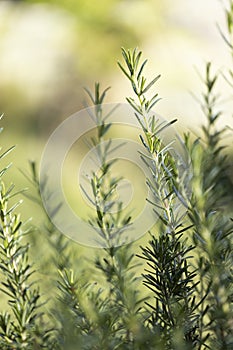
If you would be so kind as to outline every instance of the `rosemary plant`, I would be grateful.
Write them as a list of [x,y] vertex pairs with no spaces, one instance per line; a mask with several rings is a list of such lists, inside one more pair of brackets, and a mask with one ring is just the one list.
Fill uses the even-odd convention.
[[[209,62],[206,67],[206,77],[205,79],[206,91],[203,95],[204,100],[203,108],[207,121],[207,125],[202,128],[204,132],[204,141],[196,140],[193,144],[188,146],[190,151],[193,169],[193,178],[192,182],[193,194],[190,200],[189,211],[189,215],[190,219],[193,224],[193,243],[195,244],[198,254],[195,265],[199,274],[200,284],[197,288],[197,291],[200,296],[205,296],[205,300],[201,305],[201,312],[202,316],[199,325],[201,333],[201,338],[199,344],[198,349],[214,348],[215,349],[231,349],[233,342],[232,313],[232,284],[233,280],[232,269],[232,241],[233,225],[228,215],[229,199],[229,193],[231,198],[233,187],[226,174],[228,161],[226,155],[223,154],[224,147],[220,144],[226,129],[217,130],[216,123],[221,114],[215,111],[216,107],[217,98],[214,92],[218,76],[211,74],[211,66]],[[208,346],[203,344],[209,338],[207,342]]]
[[[41,195],[41,188],[49,197],[51,194],[48,187],[46,178],[40,179],[39,178],[36,164],[33,160],[29,162],[30,169],[30,173],[28,174],[22,171],[21,171],[24,176],[32,186],[30,193],[26,192],[24,194],[28,199],[36,203],[42,211],[42,223],[41,227],[36,227],[35,230],[38,235],[32,237],[35,239],[34,245],[36,246],[41,243],[36,240],[36,237],[43,237],[43,240],[47,242],[52,249],[52,253],[47,252],[46,257],[44,257],[43,265],[48,266],[51,262],[58,270],[69,269],[71,266],[71,258],[72,252],[70,249],[69,241],[62,233],[57,230],[52,221],[52,217],[49,217],[43,206]],[[54,213],[57,213],[61,207],[61,203],[58,203],[55,209],[54,208]],[[41,267],[43,270],[43,266]]]
[[145,148],[145,153],[141,155],[145,164],[150,170],[153,179],[146,180],[153,197],[150,201],[160,219],[160,224],[157,234],[151,234],[151,239],[147,247],[142,247],[142,253],[140,257],[146,261],[148,266],[144,274],[144,283],[152,292],[155,299],[145,303],[150,309],[148,320],[149,326],[161,339],[161,346],[167,349],[188,349],[194,348],[198,338],[198,314],[195,302],[195,274],[189,266],[189,254],[193,248],[182,235],[190,228],[185,223],[185,216],[176,211],[177,200],[179,169],[172,156],[170,147],[163,146],[163,142],[159,135],[160,129],[168,127],[175,121],[165,124],[161,124],[152,111],[158,100],[157,93],[151,99],[147,99],[147,93],[158,79],[159,75],[148,84],[143,72],[146,62],[140,63],[142,53],[135,50],[133,52],[122,49],[122,54],[126,65],[126,69],[119,63],[120,68],[129,80],[137,99],[127,98],[127,100],[135,111],[135,115],[142,129],[143,133],[140,137]]
[[[139,309],[143,301],[139,296],[137,286],[139,282],[135,271],[137,266],[134,261],[134,255],[132,251],[132,244],[117,245],[119,239],[122,233],[129,228],[131,218],[129,214],[125,214],[122,209],[123,203],[116,199],[116,189],[122,179],[112,175],[112,168],[114,161],[108,159],[108,155],[112,152],[111,139],[107,138],[107,132],[111,129],[111,124],[107,122],[103,112],[102,106],[106,91],[100,92],[99,84],[96,84],[94,96],[88,89],[87,92],[95,107],[95,117],[97,129],[96,138],[92,138],[92,147],[97,147],[97,156],[100,166],[99,172],[92,174],[91,182],[93,198],[96,214],[90,221],[105,242],[106,247],[96,259],[95,264],[96,268],[101,271],[105,279],[106,287],[103,298],[107,298],[108,302],[103,302],[104,308],[104,323],[100,320],[103,330],[99,349],[108,349],[112,348],[129,349],[137,349],[135,342],[138,332],[141,328]],[[145,341],[142,338],[140,342]]]
[[[85,343],[92,343],[87,338],[83,344],[83,335],[89,334],[90,326],[88,317],[80,301],[83,295],[82,290],[86,290],[86,286],[82,278],[81,274],[77,277],[75,273],[74,264],[79,262],[79,257],[74,258],[74,245],[62,233],[57,230],[47,212],[43,209],[43,223],[42,227],[37,228],[37,233],[40,232],[47,246],[52,248],[51,255],[47,250],[47,256],[41,269],[43,270],[51,266],[51,276],[52,282],[50,287],[56,291],[53,300],[49,300],[47,307],[48,316],[54,325],[54,336],[56,333],[56,340],[53,349],[59,350],[65,348],[69,350],[73,350],[74,348],[81,349],[85,349]],[[42,209],[43,207],[40,191],[42,185],[45,194],[46,192],[49,197],[51,195],[49,188],[45,190],[47,185],[46,178],[39,180],[35,162],[30,162],[31,175],[24,174],[32,185],[36,191],[35,195],[26,193],[26,196],[38,204]],[[60,211],[61,206],[59,202],[54,212]],[[77,256],[77,249],[75,249],[76,254]]]
[[[52,332],[45,323],[41,307],[41,298],[39,290],[33,278],[34,272],[33,267],[29,260],[29,244],[24,242],[24,238],[28,231],[25,224],[21,220],[16,211],[22,200],[14,201],[15,196],[20,193],[14,192],[14,185],[6,187],[3,180],[10,166],[5,166],[0,173],[0,257],[1,283],[0,291],[6,295],[8,299],[9,311],[0,313],[0,341],[1,349],[5,350],[22,349],[53,349],[54,341],[52,336]],[[0,155],[1,161],[15,147],[11,147],[11,148]]]
[[[4,350],[36,350],[40,349],[57,350],[193,350],[227,350],[233,347],[233,313],[232,234],[233,230],[232,207],[233,184],[229,178],[229,161],[226,148],[221,144],[227,129],[216,127],[222,113],[217,110],[218,99],[215,90],[219,75],[213,74],[210,62],[206,66],[205,85],[206,89],[202,96],[201,106],[207,121],[202,127],[202,136],[193,141],[189,135],[185,135],[182,144],[186,151],[191,172],[176,154],[173,140],[166,146],[163,137],[163,131],[170,128],[176,121],[164,122],[153,112],[159,100],[158,94],[152,90],[160,75],[148,82],[143,72],[148,60],[142,61],[142,51],[122,49],[124,64],[119,63],[119,67],[130,82],[134,96],[126,98],[134,112],[141,131],[140,139],[144,150],[139,154],[149,175],[146,181],[149,191],[148,200],[158,221],[150,231],[149,241],[140,248],[140,253],[136,256],[137,242],[130,243],[123,239],[133,220],[116,194],[122,178],[114,175],[115,162],[110,155],[114,147],[111,139],[112,125],[105,113],[104,102],[108,89],[102,90],[97,82],[93,93],[85,89],[94,106],[87,109],[95,122],[94,136],[88,140],[90,147],[96,151],[96,161],[100,168],[87,175],[91,191],[82,190],[94,209],[89,221],[104,248],[96,250],[93,259],[85,258],[85,267],[80,263],[78,247],[58,231],[53,223],[53,218],[44,213],[40,234],[50,249],[44,262],[43,269],[50,270],[52,297],[44,306],[41,295],[43,283],[38,288],[38,272],[30,261],[31,246],[26,241],[30,230],[17,213],[21,200],[17,200],[13,185],[7,186],[3,180],[9,173],[9,166],[3,167],[0,173],[0,272],[1,278],[0,295],[7,299],[7,312],[0,312],[0,348]],[[35,163],[31,162],[32,177],[28,177],[38,193],[35,198],[31,192],[26,195],[42,206],[40,188],[46,189],[44,193],[51,195],[45,179],[39,181]],[[232,52],[233,2],[229,0],[229,5],[226,10],[228,36],[220,32]],[[0,155],[0,162],[12,151],[13,147]],[[190,191],[186,192],[185,176],[190,182]],[[56,215],[61,209],[59,202],[55,209]],[[143,264],[144,270],[142,277],[138,271]],[[38,234],[33,244],[38,246]],[[230,84],[233,75],[230,69]]]

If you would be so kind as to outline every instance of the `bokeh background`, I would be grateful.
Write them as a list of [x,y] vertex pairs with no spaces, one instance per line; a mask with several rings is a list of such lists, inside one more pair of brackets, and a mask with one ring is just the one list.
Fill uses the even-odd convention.
[[[147,76],[163,75],[157,85],[157,90],[162,99],[155,111],[167,119],[178,118],[177,128],[181,132],[191,130],[198,132],[204,117],[193,95],[200,96],[203,86],[197,71],[203,74],[206,61],[212,61],[215,69],[225,74],[231,65],[231,54],[220,34],[218,25],[224,33],[226,29],[224,9],[228,2],[217,0],[101,0],[97,1],[77,0],[17,0],[0,0],[0,112],[5,114],[2,123],[5,130],[1,136],[4,148],[16,143],[17,147],[11,157],[14,163],[13,178],[18,188],[29,187],[27,181],[20,171],[28,168],[28,160],[35,160],[38,164],[44,147],[49,136],[59,123],[82,108],[85,98],[83,87],[93,87],[95,82],[99,81],[103,87],[112,86],[106,102],[124,102],[127,95],[131,95],[130,85],[117,67],[117,60],[121,59],[120,48],[140,48],[148,59]],[[219,80],[218,88],[223,97],[220,107],[224,112],[221,121],[222,125],[232,125],[232,90],[222,76]],[[226,144],[232,145],[232,132],[226,138]],[[25,209],[32,208],[32,204],[25,202]]]

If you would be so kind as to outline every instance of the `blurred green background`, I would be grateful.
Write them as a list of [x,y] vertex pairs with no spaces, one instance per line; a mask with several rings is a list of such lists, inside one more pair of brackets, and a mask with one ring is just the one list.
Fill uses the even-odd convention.
[[[227,71],[231,64],[231,55],[219,33],[216,24],[226,31],[223,2],[216,0],[195,1],[179,0],[101,0],[97,1],[77,0],[30,0],[6,1],[2,0],[0,6],[0,112],[4,113],[2,143],[4,149],[14,144],[18,144],[11,156],[14,166],[11,177],[18,188],[31,186],[18,169],[27,171],[29,159],[35,160],[39,164],[42,151],[50,134],[60,122],[82,108],[85,97],[83,86],[93,87],[95,81],[100,81],[103,87],[112,86],[106,102],[125,102],[126,95],[132,95],[129,85],[115,63],[121,58],[120,47],[128,48],[139,47],[143,52],[145,58],[149,58],[147,73],[150,78],[158,74],[163,75],[156,87],[162,99],[156,111],[168,119],[179,118],[177,127],[180,132],[190,129],[197,131],[204,118],[199,106],[190,93],[200,96],[202,87],[201,81],[196,71],[204,72],[205,62],[212,60],[216,70]],[[222,107],[224,114],[220,123],[232,125],[232,90],[222,77],[219,82],[219,90],[223,95]],[[34,217],[35,222],[40,219],[36,207],[25,199],[23,212]],[[232,145],[232,132],[225,143]]]
[[[216,27],[217,22],[224,32],[225,28],[223,1],[211,0],[193,2],[182,0],[107,0],[95,1],[73,0],[52,0],[44,1],[38,0],[6,1],[2,0],[0,6],[0,109],[6,116],[8,124],[17,125],[16,131],[37,137],[49,134],[60,121],[83,107],[83,86],[93,86],[95,81],[100,81],[105,86],[112,85],[108,101],[113,102],[121,102],[125,100],[125,94],[131,93],[128,84],[118,69],[116,63],[120,56],[120,46],[128,48],[139,47],[149,59],[148,75],[163,74],[157,89],[163,98],[157,111],[167,118],[179,117],[187,125],[201,122],[199,110],[188,91],[199,94],[201,84],[194,67],[201,71],[206,61],[212,60],[217,69],[225,69],[229,66],[231,57]],[[228,110],[229,104],[223,108]]]

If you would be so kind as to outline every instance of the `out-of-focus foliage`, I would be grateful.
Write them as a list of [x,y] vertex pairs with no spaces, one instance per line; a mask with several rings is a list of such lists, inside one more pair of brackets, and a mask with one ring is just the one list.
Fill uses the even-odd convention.
[[99,2],[78,0],[53,0],[49,1],[37,0],[27,0],[23,1],[0,1],[0,47],[1,51],[0,64],[0,110],[4,111],[14,122],[16,118],[27,121],[27,130],[50,130],[63,118],[76,111],[82,107],[82,88],[94,80],[105,80],[106,73],[110,73],[113,68],[121,46],[138,46],[141,42],[152,24],[159,23],[163,6],[159,1],[140,1],[104,0]]

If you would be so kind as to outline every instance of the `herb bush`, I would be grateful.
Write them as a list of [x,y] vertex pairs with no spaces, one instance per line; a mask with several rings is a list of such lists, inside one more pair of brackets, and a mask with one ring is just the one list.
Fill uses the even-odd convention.
[[[130,227],[132,217],[122,210],[122,203],[116,199],[116,189],[121,179],[113,177],[111,172],[114,162],[106,160],[110,145],[108,134],[111,126],[103,116],[102,107],[107,90],[101,92],[100,85],[96,83],[94,94],[86,90],[95,108],[96,135],[89,141],[93,147],[97,147],[101,168],[89,178],[92,191],[92,201],[96,214],[90,217],[89,224],[98,228],[98,233],[105,242],[105,248],[97,251],[92,263],[80,268],[79,261],[74,252],[74,244],[57,230],[45,212],[43,231],[51,248],[50,267],[53,263],[53,279],[57,282],[53,292],[55,299],[47,305],[29,255],[30,249],[28,224],[21,221],[18,211],[22,193],[14,193],[14,186],[6,187],[4,180],[8,175],[8,166],[1,168],[0,203],[0,250],[1,294],[6,296],[8,301],[7,312],[0,312],[0,349],[156,349],[160,350],[219,349],[225,350],[233,348],[233,317],[232,299],[233,295],[232,256],[232,183],[227,174],[229,167],[228,150],[221,145],[226,128],[218,129],[215,124],[221,117],[218,107],[218,96],[214,93],[219,74],[213,73],[211,63],[207,63],[204,80],[205,88],[201,103],[205,118],[200,136],[195,138],[186,133],[181,141],[188,155],[190,194],[185,190],[185,177],[189,175],[181,172],[168,147],[164,146],[159,136],[160,128],[168,128],[174,121],[159,126],[153,112],[159,100],[153,89],[159,76],[148,83],[143,71],[146,61],[141,61],[142,52],[122,49],[123,62],[118,65],[130,83],[134,96],[126,99],[133,109],[141,129],[140,138],[145,151],[140,156],[152,176],[146,180],[150,195],[150,202],[159,221],[151,230],[148,241],[138,252],[137,242],[116,246],[113,242],[113,236],[119,235]],[[222,34],[228,46],[232,50],[230,38],[233,26],[233,2],[226,11],[229,37]],[[30,179],[38,192],[35,199],[41,207],[40,186],[35,164],[31,163],[32,175]],[[90,283],[87,277],[92,272],[102,283]],[[13,147],[1,154],[1,160],[13,151]],[[232,72],[229,71],[228,83],[232,84]],[[179,210],[178,202],[182,203],[186,210]],[[142,276],[138,271],[143,268]]]

